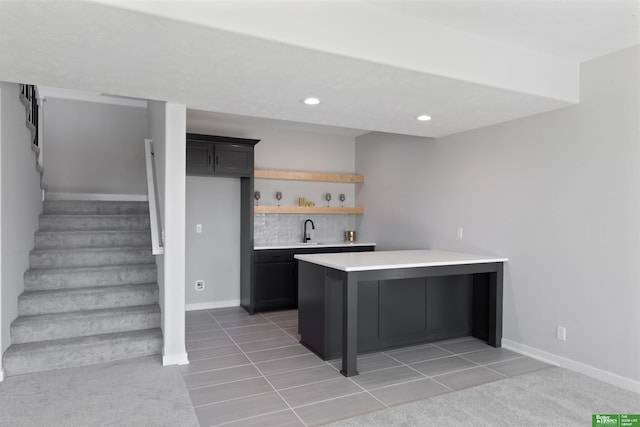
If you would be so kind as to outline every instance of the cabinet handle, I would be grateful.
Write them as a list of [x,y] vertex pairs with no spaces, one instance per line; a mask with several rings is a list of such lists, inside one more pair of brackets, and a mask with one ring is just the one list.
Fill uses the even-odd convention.
[[217,166],[219,163],[218,155],[216,155],[215,160]]
[[209,155],[208,158],[208,164],[211,165],[211,155]]

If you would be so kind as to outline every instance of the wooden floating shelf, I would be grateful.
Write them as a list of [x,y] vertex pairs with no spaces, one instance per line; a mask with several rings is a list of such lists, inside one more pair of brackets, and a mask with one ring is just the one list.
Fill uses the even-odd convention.
[[269,170],[254,170],[254,178],[259,179],[286,180],[313,181],[347,183],[364,183],[364,176],[360,175],[348,174],[313,172],[291,171]]
[[254,213],[275,214],[364,214],[364,208],[360,207],[336,207],[316,206],[312,207],[294,206],[254,206]]

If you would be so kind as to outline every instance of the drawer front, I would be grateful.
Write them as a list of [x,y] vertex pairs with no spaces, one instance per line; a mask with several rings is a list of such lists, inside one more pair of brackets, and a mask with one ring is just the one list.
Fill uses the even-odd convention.
[[284,262],[295,261],[294,256],[296,254],[313,254],[328,253],[351,252],[373,251],[375,247],[373,246],[350,246],[346,247],[316,247],[287,249],[276,249],[254,250],[255,262],[259,263],[278,262]]
[[375,246],[350,246],[346,247],[341,247],[340,250],[342,252],[360,252],[373,251],[375,250]]
[[255,262],[260,263],[287,262],[291,262],[294,261],[294,250],[270,250],[260,250],[254,251],[255,258]]
[[336,253],[340,252],[339,248],[335,247],[311,247],[307,248],[296,248],[295,251],[296,254],[311,254],[332,253]]

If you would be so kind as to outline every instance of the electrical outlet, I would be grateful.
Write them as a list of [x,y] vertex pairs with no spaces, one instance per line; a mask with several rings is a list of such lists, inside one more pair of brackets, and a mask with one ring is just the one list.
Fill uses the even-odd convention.
[[196,291],[200,291],[204,290],[205,286],[205,282],[202,280],[197,280],[195,283],[195,287]]
[[463,239],[463,229],[462,227],[458,227],[457,230],[457,238],[459,239]]
[[196,233],[202,233],[202,224],[197,224],[196,227]]
[[557,326],[556,335],[557,340],[566,341],[566,328],[562,326]]

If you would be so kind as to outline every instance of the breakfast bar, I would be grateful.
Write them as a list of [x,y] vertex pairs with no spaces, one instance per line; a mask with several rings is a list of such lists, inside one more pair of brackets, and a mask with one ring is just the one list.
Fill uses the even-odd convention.
[[369,252],[296,255],[298,262],[298,303],[301,343],[325,359],[342,357],[342,374],[346,376],[357,375],[357,354],[402,346],[472,335],[495,347],[501,347],[502,321],[503,265],[507,258],[436,250],[402,250]]

